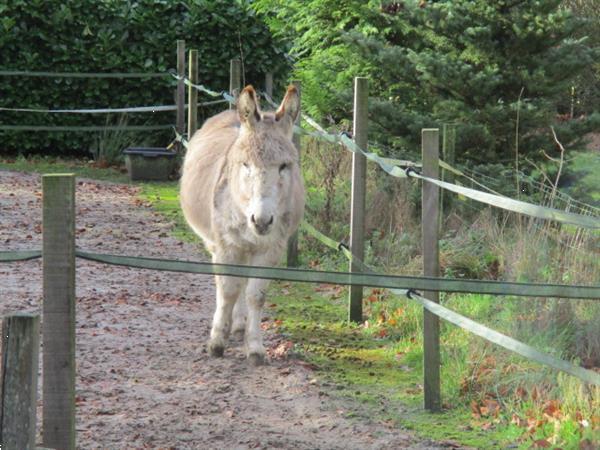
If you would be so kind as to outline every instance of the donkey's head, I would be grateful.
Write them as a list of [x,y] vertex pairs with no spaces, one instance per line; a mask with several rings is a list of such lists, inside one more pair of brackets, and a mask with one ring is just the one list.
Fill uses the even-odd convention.
[[260,110],[257,95],[252,86],[247,86],[239,95],[237,106],[240,122],[240,133],[231,151],[232,189],[235,202],[244,213],[249,227],[258,235],[264,236],[277,226],[285,223],[294,182],[298,182],[300,175],[298,153],[292,142],[293,126],[300,109],[299,95],[296,87],[290,86],[282,102],[277,111],[268,113]]

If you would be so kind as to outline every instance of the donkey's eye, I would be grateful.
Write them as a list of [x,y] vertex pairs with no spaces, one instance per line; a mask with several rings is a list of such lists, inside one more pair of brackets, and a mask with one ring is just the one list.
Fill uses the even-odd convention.
[[288,168],[289,167],[287,163],[284,163],[279,166],[279,172],[281,172]]

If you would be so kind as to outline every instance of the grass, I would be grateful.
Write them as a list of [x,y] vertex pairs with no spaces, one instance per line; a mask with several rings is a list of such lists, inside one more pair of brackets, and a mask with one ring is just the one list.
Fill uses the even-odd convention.
[[[273,283],[269,300],[272,304],[275,323],[279,324],[279,331],[295,343],[294,351],[302,358],[315,365],[325,383],[334,386],[333,395],[354,401],[362,405],[359,413],[401,427],[413,430],[423,437],[446,441],[451,440],[479,448],[505,448],[512,439],[507,439],[504,430],[484,430],[472,419],[470,410],[447,407],[441,414],[432,414],[422,411],[422,348],[420,335],[412,324],[405,328],[401,325],[391,326],[385,324],[362,326],[345,323],[347,290],[324,285],[293,284],[280,282]],[[376,301],[389,303],[388,308],[411,308],[404,300],[386,297]],[[419,307],[409,313],[404,309],[404,313],[420,315]]]
[[[407,300],[376,290],[366,292],[364,310],[367,321],[361,326],[345,323],[347,290],[330,286],[273,282],[269,292],[270,311],[279,330],[295,343],[294,352],[317,367],[317,376],[330,386],[331,395],[342,397],[363,406],[346,413],[359,419],[365,415],[413,430],[419,435],[438,440],[451,440],[478,448],[528,448],[547,445],[551,448],[593,448],[600,440],[600,390],[586,387],[571,377],[553,372],[493,346],[461,329],[445,324],[441,327],[443,413],[433,415],[422,410],[422,349],[421,308]],[[446,306],[545,351],[561,356],[570,341],[597,336],[598,312],[591,303],[575,303],[571,332],[558,332],[546,318],[552,318],[557,310],[555,302],[536,300],[527,301],[478,295],[454,295],[441,298]],[[531,272],[527,277],[555,276],[551,259],[541,264],[538,260],[552,254],[546,250],[534,255],[532,260],[510,259],[514,255],[531,253],[515,234],[481,233],[480,228],[467,229],[467,236],[448,237],[442,248],[455,249],[445,254],[446,273],[470,272],[488,274],[491,267],[522,267]],[[0,168],[42,173],[73,172],[82,177],[127,183],[127,177],[119,170],[98,168],[86,163],[44,158],[18,159],[0,161]],[[175,224],[173,232],[180,239],[198,241],[186,225],[179,207],[176,182],[161,183],[137,183],[142,198]],[[344,270],[347,263],[336,253],[323,250],[301,235],[300,250],[303,262],[313,268]],[[573,279],[564,282],[581,282],[588,278],[579,278],[589,266],[587,260],[571,270]],[[482,243],[491,244],[490,235],[496,236],[500,244],[482,247]],[[476,251],[475,265],[468,256],[470,251]]]
[[93,161],[83,160],[62,159],[55,157],[33,157],[27,158],[20,156],[15,158],[4,158],[0,159],[0,169],[44,174],[47,173],[75,173],[77,177],[120,183],[129,183],[127,174],[123,171],[113,167],[103,168],[93,164]]

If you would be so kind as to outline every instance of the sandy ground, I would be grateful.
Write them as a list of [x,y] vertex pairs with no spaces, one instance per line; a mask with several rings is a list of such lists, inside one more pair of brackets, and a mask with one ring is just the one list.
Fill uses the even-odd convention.
[[[298,360],[281,357],[282,337],[267,331],[266,342],[271,358],[267,365],[253,369],[246,363],[239,342],[228,349],[222,359],[209,358],[204,347],[214,306],[214,285],[211,277],[124,268],[77,260],[77,394],[77,447],[84,449],[98,448],[293,449],[416,449],[456,447],[450,443],[433,443],[418,439],[408,433],[371,420],[360,406],[333,399],[308,365]],[[77,184],[77,246],[89,251],[179,259],[203,259],[202,252],[191,244],[179,242],[168,234],[172,226],[136,197],[137,190],[129,186],[80,180]],[[0,171],[0,250],[41,249],[41,181],[40,176]],[[39,312],[41,303],[41,260],[0,265],[0,315],[18,311]],[[358,418],[345,418],[350,409]],[[38,427],[41,428],[41,411],[38,407]]]

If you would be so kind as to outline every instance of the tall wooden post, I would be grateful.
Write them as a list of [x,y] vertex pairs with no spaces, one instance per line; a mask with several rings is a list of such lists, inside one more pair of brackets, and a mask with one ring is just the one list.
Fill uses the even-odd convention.
[[[365,202],[366,196],[366,159],[362,154],[352,153],[352,180],[350,242],[350,248],[352,255],[360,260],[364,259]],[[368,79],[363,77],[356,77],[354,89],[354,115],[353,134],[355,143],[363,149],[367,150],[368,138]],[[363,286],[351,286],[349,296],[349,321],[356,322],[362,322],[362,308]],[[360,271],[362,267],[354,262],[350,262],[350,271]]]
[[[439,336],[439,318],[424,308],[423,336],[424,340],[424,408],[433,412],[440,411],[441,407],[440,392],[440,359]],[[422,242],[424,277],[439,277],[439,272],[438,224],[439,218],[439,188],[433,184],[423,181],[422,192]],[[422,134],[422,150],[423,176],[439,179],[439,129],[423,129]],[[439,303],[439,292],[425,291],[423,295],[430,300]]]
[[[176,112],[176,129],[179,134],[184,135],[185,131],[185,83],[183,79],[185,76],[185,40],[177,40],[177,73],[181,78],[177,81],[176,102],[177,109]],[[177,147],[178,152],[183,151],[183,146],[180,142]]]
[[75,174],[55,174],[42,176],[43,198],[43,327],[43,441],[45,447],[66,450],[75,449],[75,208]]
[[273,98],[273,74],[269,72],[265,74],[265,92],[272,100]]
[[[189,87],[188,94],[188,139],[191,139],[197,128],[198,97],[198,90],[192,87]],[[194,49],[189,51],[189,80],[196,85],[198,82],[198,51]]]
[[0,447],[5,450],[35,449],[38,366],[39,342],[39,317],[28,314],[14,314],[4,318],[2,322],[2,371],[0,375],[1,390],[0,405]]
[[[239,94],[241,90],[241,64],[240,60],[236,59],[232,59],[230,62],[230,86],[229,91],[230,95],[236,99]],[[235,102],[230,102],[230,109],[234,109],[236,106]]]
[[[299,264],[298,259],[298,230],[288,239],[287,250],[287,267],[297,267]],[[301,139],[300,134],[294,133],[293,138],[293,143],[297,150],[299,162],[301,160]],[[301,103],[301,83],[299,80],[295,80],[291,83],[296,87],[300,96],[300,105]],[[301,107],[295,123],[297,126],[301,126]],[[271,92],[272,90],[272,79],[271,81]],[[272,93],[268,95],[272,97]]]

